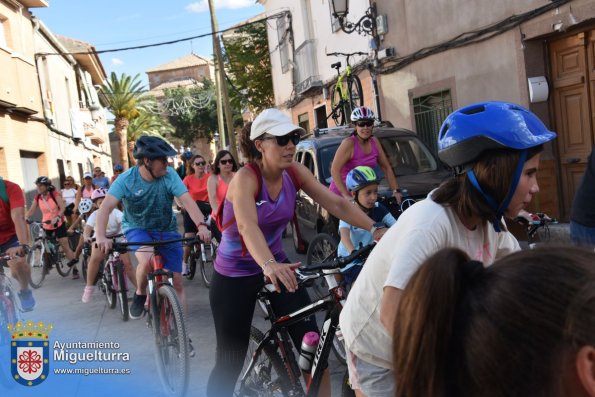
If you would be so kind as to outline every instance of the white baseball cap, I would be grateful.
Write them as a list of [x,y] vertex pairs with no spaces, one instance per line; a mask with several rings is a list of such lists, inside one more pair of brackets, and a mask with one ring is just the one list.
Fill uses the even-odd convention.
[[89,172],[85,172],[83,176],[83,180],[85,178],[93,178],[93,175]]
[[250,140],[254,140],[266,133],[275,136],[284,136],[296,130],[300,135],[304,135],[307,132],[302,128],[292,123],[288,116],[279,110],[274,108],[270,108],[265,110],[258,115],[252,124],[250,136]]

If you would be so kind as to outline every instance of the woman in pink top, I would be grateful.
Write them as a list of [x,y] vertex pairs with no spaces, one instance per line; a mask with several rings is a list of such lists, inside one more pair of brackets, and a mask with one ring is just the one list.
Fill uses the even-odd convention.
[[238,169],[237,163],[230,152],[226,150],[220,150],[216,156],[213,165],[213,173],[209,178],[207,186],[208,190],[209,201],[212,209],[211,218],[212,216],[211,228],[212,236],[220,242],[221,234],[216,225],[216,215],[219,205],[224,201],[228,185]]
[[355,130],[352,136],[348,139],[343,140],[336,153],[332,162],[331,169],[332,181],[330,186],[330,190],[339,195],[351,200],[352,197],[345,184],[345,178],[349,171],[358,166],[367,166],[373,168],[377,165],[379,165],[386,177],[389,185],[398,203],[402,201],[396,178],[390,163],[378,139],[373,136],[373,128],[375,117],[374,112],[365,106],[361,106],[353,110],[351,116],[351,120],[355,125]]
[[78,213],[79,204],[82,198],[87,198],[91,199],[92,193],[95,189],[93,182],[93,175],[89,172],[84,173],[81,187],[78,189],[75,200],[74,210]]
[[[192,198],[198,206],[202,214],[209,214],[211,211],[207,189],[207,184],[210,174],[205,172],[206,160],[200,154],[196,154],[191,158],[189,163],[188,174],[184,177],[183,182]],[[197,227],[186,211],[182,209],[185,237],[194,237],[197,233]],[[184,245],[184,263],[186,263],[190,252],[190,246]]]

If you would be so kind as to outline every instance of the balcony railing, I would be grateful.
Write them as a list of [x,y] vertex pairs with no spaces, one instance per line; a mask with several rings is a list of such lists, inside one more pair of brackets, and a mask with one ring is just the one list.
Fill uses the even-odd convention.
[[318,69],[315,52],[316,48],[316,40],[312,39],[303,42],[296,50],[294,59],[296,78],[296,90],[299,95],[312,95],[322,91],[322,83],[320,75],[318,73]]

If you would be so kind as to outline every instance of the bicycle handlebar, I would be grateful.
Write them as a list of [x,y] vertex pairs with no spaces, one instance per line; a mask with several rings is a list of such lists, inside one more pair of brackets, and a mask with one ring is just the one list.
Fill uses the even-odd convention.
[[350,57],[354,55],[368,55],[367,53],[361,52],[346,53],[338,52],[334,52],[332,53],[326,53],[326,56],[343,56]]
[[[181,238],[177,239],[156,241],[142,242],[119,242],[113,241],[112,250],[120,252],[121,251],[126,251],[128,246],[159,246],[179,242],[190,242],[194,243],[198,241],[198,237],[190,237],[186,238]],[[110,239],[115,240],[116,237],[110,237]]]
[[303,266],[297,269],[302,273],[314,272],[320,270],[328,270],[340,268],[344,267],[355,260],[363,257],[369,254],[376,244],[375,242],[370,244],[353,251],[352,253],[347,256],[343,257],[338,257],[330,261],[319,263],[315,263],[309,266]]

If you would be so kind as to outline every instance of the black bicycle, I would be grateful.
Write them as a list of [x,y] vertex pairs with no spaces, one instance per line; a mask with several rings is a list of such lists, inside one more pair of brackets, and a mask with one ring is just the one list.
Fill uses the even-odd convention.
[[[269,298],[276,293],[274,287],[267,283],[258,295],[258,299],[264,303],[267,309],[271,327],[265,334],[253,326],[251,330],[249,352],[248,357],[251,357],[240,380],[236,396],[317,396],[322,378],[339,323],[339,315],[344,303],[345,295],[343,288],[338,285],[330,286],[328,295],[294,312],[279,317],[273,310]],[[302,371],[299,366],[288,331],[288,327],[318,312],[325,312],[325,319],[321,328],[319,342],[316,348],[311,368],[308,373],[310,380],[304,380],[305,388],[302,382]],[[340,269],[353,261],[367,256],[375,245],[374,243],[354,251],[351,255],[297,269],[298,287],[305,287],[314,280],[340,271]],[[342,392],[342,396],[353,395],[351,390],[345,383]]]
[[528,248],[533,249],[537,244],[551,240],[550,239],[550,225],[558,223],[558,220],[550,217],[544,213],[539,212],[537,213],[529,213],[525,216],[516,217],[514,220],[517,224],[521,225],[526,235]]
[[206,244],[200,240],[191,245],[188,264],[188,272],[186,276],[191,281],[195,276],[196,271],[198,266],[200,269],[201,277],[205,286],[209,289],[214,269],[214,262],[218,245],[217,241],[213,238],[209,244]]

